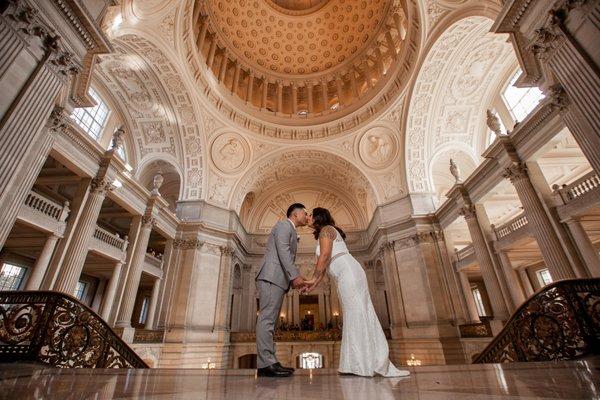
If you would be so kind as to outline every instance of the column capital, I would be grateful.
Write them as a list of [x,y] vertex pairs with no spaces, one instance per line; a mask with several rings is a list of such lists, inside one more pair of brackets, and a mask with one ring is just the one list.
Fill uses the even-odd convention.
[[232,256],[235,252],[233,248],[228,246],[220,246],[219,248],[221,252],[222,255],[228,256]]
[[465,205],[459,209],[459,214],[465,218],[465,220],[469,220],[473,218],[476,218],[476,208],[474,204],[467,204]]
[[523,179],[528,178],[527,167],[525,163],[521,162],[515,162],[505,169],[502,175],[504,178],[508,179],[513,183],[519,181]]
[[60,132],[65,130],[69,125],[68,120],[69,116],[65,108],[60,106],[56,106],[52,111],[49,117],[46,125],[51,132]]
[[561,84],[555,84],[549,88],[549,96],[551,100],[552,105],[557,108],[561,111],[565,111],[569,105],[570,101],[567,94]]
[[97,194],[106,195],[110,191],[114,190],[116,188],[111,181],[105,176],[101,177],[97,177],[92,179],[91,184],[91,192]]
[[155,226],[157,222],[155,218],[151,216],[143,216],[142,219],[142,227],[146,228],[151,229]]

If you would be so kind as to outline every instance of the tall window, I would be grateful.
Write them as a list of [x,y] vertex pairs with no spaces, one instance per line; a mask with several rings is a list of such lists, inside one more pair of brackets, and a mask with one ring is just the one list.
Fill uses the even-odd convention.
[[543,287],[553,282],[553,281],[548,269],[544,269],[537,271],[537,274],[540,285]]
[[149,299],[150,298],[146,297],[143,299],[139,320],[140,325],[141,324],[144,324],[146,321],[148,309]]
[[76,108],[71,115],[71,116],[80,127],[93,138],[97,140],[99,139],[106,122],[109,112],[108,106],[106,104],[100,97],[97,92],[90,88],[88,93],[93,98],[96,103],[96,105],[92,107],[82,108]]
[[78,300],[83,301],[83,299],[87,285],[87,283],[82,281],[78,281],[74,295]]
[[26,268],[11,264],[7,263],[4,263],[0,271],[0,290],[19,290],[25,274]]
[[515,83],[522,72],[519,68],[513,77],[502,95],[502,97],[512,115],[515,120],[520,121],[524,120],[527,115],[531,112],[544,97],[541,91],[536,87],[518,88],[514,86]]
[[479,317],[480,316],[486,316],[486,314],[481,295],[480,290],[476,288],[472,290],[472,291]]

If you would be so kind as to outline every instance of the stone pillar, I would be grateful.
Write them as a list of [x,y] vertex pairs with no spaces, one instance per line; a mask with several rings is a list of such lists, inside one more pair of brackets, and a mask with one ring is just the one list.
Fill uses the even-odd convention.
[[463,271],[459,271],[458,273],[461,285],[462,291],[464,295],[467,305],[467,309],[469,320],[468,322],[473,323],[480,322],[478,311],[475,302],[472,291],[467,274]]
[[217,38],[215,33],[211,37],[211,41],[209,51],[207,58],[207,68],[211,71],[212,67],[217,46]]
[[220,65],[219,70],[218,79],[221,83],[225,83],[224,82],[226,75],[228,63],[228,58],[227,53],[224,49],[222,52],[222,56]]
[[197,44],[199,51],[200,52],[201,52],[204,45],[204,42],[206,37],[208,25],[208,17],[203,15],[202,19],[203,23],[197,38]]
[[111,276],[107,286],[106,287],[104,297],[100,310],[100,315],[106,322],[109,319],[114,302],[115,294],[117,289],[118,283],[121,273],[123,262],[119,260],[115,265]]
[[247,87],[246,94],[246,102],[252,104],[253,89],[254,83],[254,77],[253,73],[249,70],[248,77]]
[[527,297],[528,297],[532,296],[535,292],[533,288],[527,272],[526,269],[519,269],[518,272],[521,282],[522,283]]
[[74,292],[86,259],[90,243],[97,225],[97,220],[104,200],[108,192],[114,188],[106,177],[92,179],[90,193],[83,209],[77,225],[74,230],[71,242],[58,273],[57,277],[53,285],[53,290],[60,291],[72,295]]
[[314,108],[313,89],[313,83],[311,82],[309,82],[306,88],[307,89],[308,107],[308,112],[312,114],[314,112]]
[[591,277],[600,277],[600,259],[597,252],[583,227],[578,219],[574,218],[570,218],[564,221],[573,239],[573,241],[584,263],[590,278]]
[[490,300],[495,320],[508,320],[509,314],[502,293],[498,279],[495,272],[492,258],[484,235],[476,214],[475,205],[465,205],[460,211],[466,221],[472,241],[475,253]]
[[395,60],[397,58],[396,47],[391,34],[391,30],[387,30],[385,34],[385,37],[388,48],[388,54],[392,53],[391,54],[391,58]]
[[232,93],[235,94],[238,88],[241,71],[241,65],[238,59],[235,64],[235,67],[233,80],[231,90]]
[[406,325],[406,317],[404,307],[403,290],[400,279],[399,273],[396,262],[395,246],[395,242],[391,242],[384,245],[380,248],[380,254],[383,259],[383,268],[385,284],[389,298],[388,304],[390,308],[390,329],[394,339],[398,338],[402,336],[402,331]]
[[156,310],[158,302],[158,297],[161,280],[156,278],[153,285],[153,288],[149,305],[145,323],[145,329],[149,330],[153,330],[155,325],[154,320],[155,320]]
[[345,105],[345,100],[343,96],[343,82],[340,76],[335,79],[339,104],[340,106]]
[[295,324],[299,324],[301,319],[300,320],[299,305],[299,295],[297,291],[294,291],[292,301],[293,299],[292,311],[294,322]]
[[381,43],[377,43],[377,46],[374,51],[375,52],[376,62],[377,68],[380,75],[382,77],[385,73],[383,61],[383,57],[380,49]]
[[496,250],[496,254],[498,255],[498,259],[502,268],[513,303],[515,309],[510,311],[513,312],[525,301],[525,296],[521,288],[517,274],[513,268],[511,264],[510,260],[506,252],[501,250]]
[[278,81],[277,84],[277,113],[282,113],[283,111],[283,85],[281,81]]
[[298,90],[296,83],[292,83],[292,113],[295,115],[297,115],[298,111],[298,98],[297,94]]
[[159,295],[158,316],[156,324],[157,329],[163,329],[165,326],[167,316],[171,303],[171,299],[173,295],[173,288],[175,283],[176,273],[177,252],[173,249],[173,239],[167,239],[162,260],[163,278],[161,282],[161,287]]
[[325,325],[327,326],[328,323],[331,322],[331,310],[330,295],[329,293],[325,293],[324,295],[325,309],[325,318],[326,320]]
[[354,67],[350,67],[349,72],[348,71],[351,90],[352,95],[358,98],[360,95],[358,88],[358,86],[356,80],[356,74],[355,76],[356,71],[355,71]]
[[135,244],[128,268],[128,272],[124,287],[123,296],[119,309],[115,326],[126,328],[131,328],[131,320],[136,298],[138,292],[140,279],[147,250],[150,234],[155,223],[154,218],[145,216],[140,221],[141,225],[139,234]]
[[[227,333],[229,329],[228,328],[227,323],[230,317],[231,303],[231,295],[233,286],[232,267],[232,263],[233,249],[222,245],[220,248],[221,253],[217,294],[217,299],[215,309],[214,330],[217,332]],[[222,338],[224,341],[226,338]]]
[[46,240],[45,244],[32,269],[32,271],[26,283],[25,290],[39,290],[43,278],[45,274],[59,238],[56,234],[51,234]]
[[543,258],[554,280],[573,278],[576,276],[573,269],[548,216],[529,178],[525,164],[519,162],[513,164],[505,170],[503,176],[511,181],[515,187],[520,200],[523,206],[528,223],[540,249]]
[[[319,309],[320,321],[318,321],[324,324],[322,325],[326,325],[327,321],[325,308],[325,298],[323,293],[319,293],[318,298]],[[315,321],[315,324],[317,324],[317,321]]]
[[328,88],[327,82],[324,78],[320,83],[321,87],[322,95],[323,108],[322,112],[324,112],[328,111],[328,105],[329,101],[328,94],[327,86]]
[[262,88],[261,107],[263,109],[265,109],[267,104],[268,96],[268,82],[266,78],[267,77],[263,77],[262,84]]

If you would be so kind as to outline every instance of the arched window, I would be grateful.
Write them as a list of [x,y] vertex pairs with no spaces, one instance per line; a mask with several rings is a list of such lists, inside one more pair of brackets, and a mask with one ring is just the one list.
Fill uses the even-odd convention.
[[106,103],[101,98],[97,92],[90,87],[89,94],[97,104],[93,107],[79,108],[75,108],[71,116],[80,127],[88,134],[92,137],[97,140],[99,139],[105,126],[110,111]]
[[511,114],[516,121],[522,121],[537,105],[544,97],[541,91],[536,87],[519,88],[514,86],[515,83],[522,72],[520,68],[514,75],[502,95],[504,101]]

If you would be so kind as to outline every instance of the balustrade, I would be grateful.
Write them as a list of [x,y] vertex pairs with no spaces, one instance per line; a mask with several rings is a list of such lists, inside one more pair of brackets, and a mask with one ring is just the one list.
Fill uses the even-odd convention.
[[117,233],[112,233],[98,226],[97,226],[94,232],[93,237],[103,243],[105,243],[122,251],[126,250],[128,244],[128,240],[126,235],[123,239]]
[[69,202],[65,201],[62,205],[32,190],[27,196],[24,203],[27,207],[37,212],[54,219],[59,222],[64,222],[66,219],[70,211],[69,206]]
[[558,187],[558,184],[553,186],[555,198],[558,205],[568,204],[571,201],[593,191],[597,191],[600,186],[600,178],[595,171],[592,171],[579,179],[567,185],[563,185],[562,187]]
[[497,239],[499,240],[525,227],[527,227],[528,223],[527,218],[524,214],[521,214],[504,224],[498,227],[492,225],[492,229],[493,229]]

